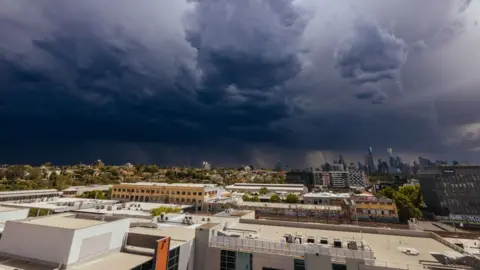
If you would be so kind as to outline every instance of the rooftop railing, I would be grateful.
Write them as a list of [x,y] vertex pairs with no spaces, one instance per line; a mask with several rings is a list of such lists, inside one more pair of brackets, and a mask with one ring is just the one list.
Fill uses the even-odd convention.
[[307,253],[312,254],[326,255],[331,256],[333,261],[345,263],[345,258],[363,259],[373,264],[374,258],[374,253],[370,250],[353,250],[345,248],[337,248],[312,244],[300,244],[281,242],[276,242],[263,240],[220,236],[212,236],[210,242],[210,246],[225,249],[237,250],[249,252],[255,252],[275,254],[287,256],[303,256]]
[[[400,262],[396,262],[376,260],[372,251],[370,250],[353,250],[345,248],[337,248],[328,246],[324,246],[312,244],[300,244],[281,242],[277,242],[255,239],[240,238],[224,236],[212,236],[210,242],[210,247],[214,247],[223,249],[247,252],[266,253],[288,256],[303,256],[306,254],[315,254],[331,256],[332,262],[341,263],[346,263],[346,259],[359,259],[364,260],[364,264],[396,269],[415,270],[425,268],[420,264],[408,264]],[[359,267],[360,270],[367,269],[363,267]]]

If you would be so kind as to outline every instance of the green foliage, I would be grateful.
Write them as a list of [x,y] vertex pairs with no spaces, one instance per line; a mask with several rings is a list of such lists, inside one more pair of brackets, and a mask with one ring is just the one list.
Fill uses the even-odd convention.
[[272,196],[271,194],[270,201],[270,202],[277,203],[275,202],[280,202],[281,200],[280,196],[277,194],[273,194]]
[[396,192],[392,187],[387,187],[378,192],[379,195],[390,199],[394,199],[394,196]]
[[410,219],[411,218],[420,218],[422,215],[421,211],[416,207],[413,204],[410,200],[408,196],[402,193],[398,192],[396,192],[394,197],[395,203],[397,207],[400,221],[404,222]]
[[298,203],[299,201],[299,199],[297,195],[292,193],[291,193],[286,196],[285,201],[287,203]]
[[[95,199],[99,199],[99,200],[103,199],[107,199],[111,198],[107,195],[108,191],[94,190],[93,191],[89,191],[85,192],[79,196],[78,197],[82,198]],[[111,192],[110,190],[110,194],[111,196]]]
[[152,209],[151,210],[150,212],[152,216],[158,216],[162,213],[177,213],[181,212],[181,209],[179,208],[169,207],[163,206],[161,207],[160,207]]
[[44,216],[48,214],[48,210],[46,209],[40,209],[40,210],[39,214],[38,211],[39,209],[35,208],[31,208],[29,211],[29,215],[27,216],[32,217],[36,217],[37,215],[38,214],[38,216]]
[[411,218],[421,218],[422,214],[419,208],[423,207],[423,198],[419,185],[413,186],[406,186],[400,187],[397,191],[390,187],[388,187],[378,192],[379,195],[389,198],[394,200],[397,208],[400,221],[405,222]]
[[244,194],[242,197],[243,201],[247,201],[258,202],[260,201],[259,197],[257,195],[249,196],[248,194]]
[[268,194],[269,191],[268,190],[266,187],[262,187],[259,191],[260,196],[261,195],[265,195]]

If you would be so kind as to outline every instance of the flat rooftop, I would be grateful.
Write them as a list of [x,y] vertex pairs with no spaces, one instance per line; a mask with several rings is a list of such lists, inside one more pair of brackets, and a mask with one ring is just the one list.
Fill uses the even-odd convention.
[[28,224],[32,224],[44,226],[61,228],[70,229],[79,229],[93,226],[108,223],[105,221],[96,220],[77,218],[71,214],[68,215],[64,214],[59,215],[55,215],[45,216],[35,218],[31,218],[22,220],[12,221],[10,222],[15,222]]
[[298,204],[276,203],[272,203],[254,202],[244,201],[240,201],[236,203],[241,206],[245,206],[261,208],[272,208],[293,209],[291,210],[298,209],[319,210],[336,210],[340,211],[342,209],[340,206],[332,205],[324,205],[302,204]]
[[3,212],[15,211],[23,209],[23,208],[10,207],[0,206],[0,213]]
[[30,262],[12,258],[10,257],[4,256],[0,256],[0,269],[3,270],[52,270],[52,267],[50,267]]
[[137,266],[152,260],[152,256],[148,256],[126,253],[118,252],[116,253],[108,254],[97,259],[77,265],[71,267],[68,269],[81,270],[94,270],[117,269],[132,269]]
[[189,205],[166,204],[158,203],[132,202],[128,202],[126,203],[119,203],[111,205],[111,207],[107,206],[99,209],[96,207],[86,209],[82,209],[74,210],[74,212],[92,213],[99,214],[107,214],[123,216],[141,216],[150,217],[151,215],[149,210],[162,207],[178,208],[182,210],[193,206]]
[[174,183],[170,184],[162,182],[138,182],[134,183],[123,183],[116,186],[160,186],[179,187],[215,187],[215,185],[211,184],[201,184],[181,183]]
[[113,204],[119,201],[114,200],[101,200],[78,198],[69,198],[55,197],[53,198],[31,199],[18,202],[13,202],[1,203],[1,205],[6,206],[20,207],[27,208],[33,208],[50,210],[57,211],[68,211],[73,210],[79,208],[81,203],[83,208],[94,207],[101,204]]
[[[437,261],[428,252],[442,252],[454,250],[431,238],[402,236],[380,234],[362,233],[335,231],[333,225],[331,230],[305,229],[307,228],[273,226],[252,224],[240,223],[230,228],[234,230],[236,229],[252,231],[256,231],[259,235],[259,240],[263,240],[276,242],[280,242],[282,238],[285,234],[298,234],[305,237],[309,236],[328,237],[330,241],[334,238],[349,239],[364,239],[370,247],[379,263],[387,261],[389,265],[396,264],[403,265],[408,264],[415,269],[420,266],[420,260]],[[418,256],[407,255],[398,250],[403,247],[413,248],[420,252]]]

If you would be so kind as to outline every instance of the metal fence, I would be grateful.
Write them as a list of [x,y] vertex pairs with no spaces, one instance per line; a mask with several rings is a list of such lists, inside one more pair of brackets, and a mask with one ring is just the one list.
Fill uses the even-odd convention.
[[304,256],[305,253],[332,256],[332,261],[345,263],[345,258],[363,259],[370,264],[373,264],[374,258],[373,252],[369,250],[355,250],[322,246],[313,244],[300,244],[281,242],[276,242],[263,240],[253,239],[238,238],[222,236],[212,236],[210,242],[210,246],[225,249],[230,249],[249,252],[254,252],[275,254],[289,256]]

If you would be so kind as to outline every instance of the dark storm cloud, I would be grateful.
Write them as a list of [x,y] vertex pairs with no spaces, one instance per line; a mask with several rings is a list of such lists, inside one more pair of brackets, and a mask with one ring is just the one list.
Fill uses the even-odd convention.
[[[435,152],[443,139],[437,130],[456,130],[454,116],[447,122],[437,119],[445,116],[445,106],[430,107],[431,99],[415,97],[435,97],[440,84],[434,79],[447,76],[462,85],[464,71],[474,69],[475,55],[463,56],[450,52],[465,51],[465,44],[455,42],[465,35],[473,36],[461,20],[475,7],[473,3],[462,7],[446,1],[399,1],[392,6],[368,0],[358,7],[358,1],[333,4],[329,1],[254,0],[240,1],[215,0],[199,1],[146,1],[141,3],[119,0],[112,6],[110,1],[85,1],[58,3],[50,0],[28,1],[3,1],[0,5],[0,120],[2,124],[2,161],[29,162],[55,161],[72,162],[101,158],[109,162],[135,162],[200,163],[202,159],[225,164],[250,163],[267,164],[278,159],[301,167],[304,153],[314,151],[362,151],[371,145],[378,149],[393,147],[408,152]],[[466,64],[457,70],[445,70],[430,64],[437,59],[454,62],[454,55]],[[387,92],[405,85],[405,97],[392,96],[387,102]],[[420,81],[422,90],[410,90],[410,81]],[[407,49],[421,47],[421,53],[412,58]],[[434,54],[448,45],[442,58]],[[429,66],[427,73],[417,67]],[[329,9],[322,8],[321,4],[329,4]],[[332,16],[330,10],[343,16]],[[350,89],[355,95],[346,95]]]
[[405,42],[394,35],[381,28],[374,20],[361,19],[356,21],[353,33],[341,43],[336,52],[336,66],[342,77],[347,79],[354,84],[362,86],[365,89],[371,85],[376,87],[361,94],[360,97],[365,98],[366,94],[371,95],[373,103],[380,103],[386,98],[386,94],[380,90],[377,84],[385,80],[400,80],[400,72],[407,59],[408,53],[408,48]]

